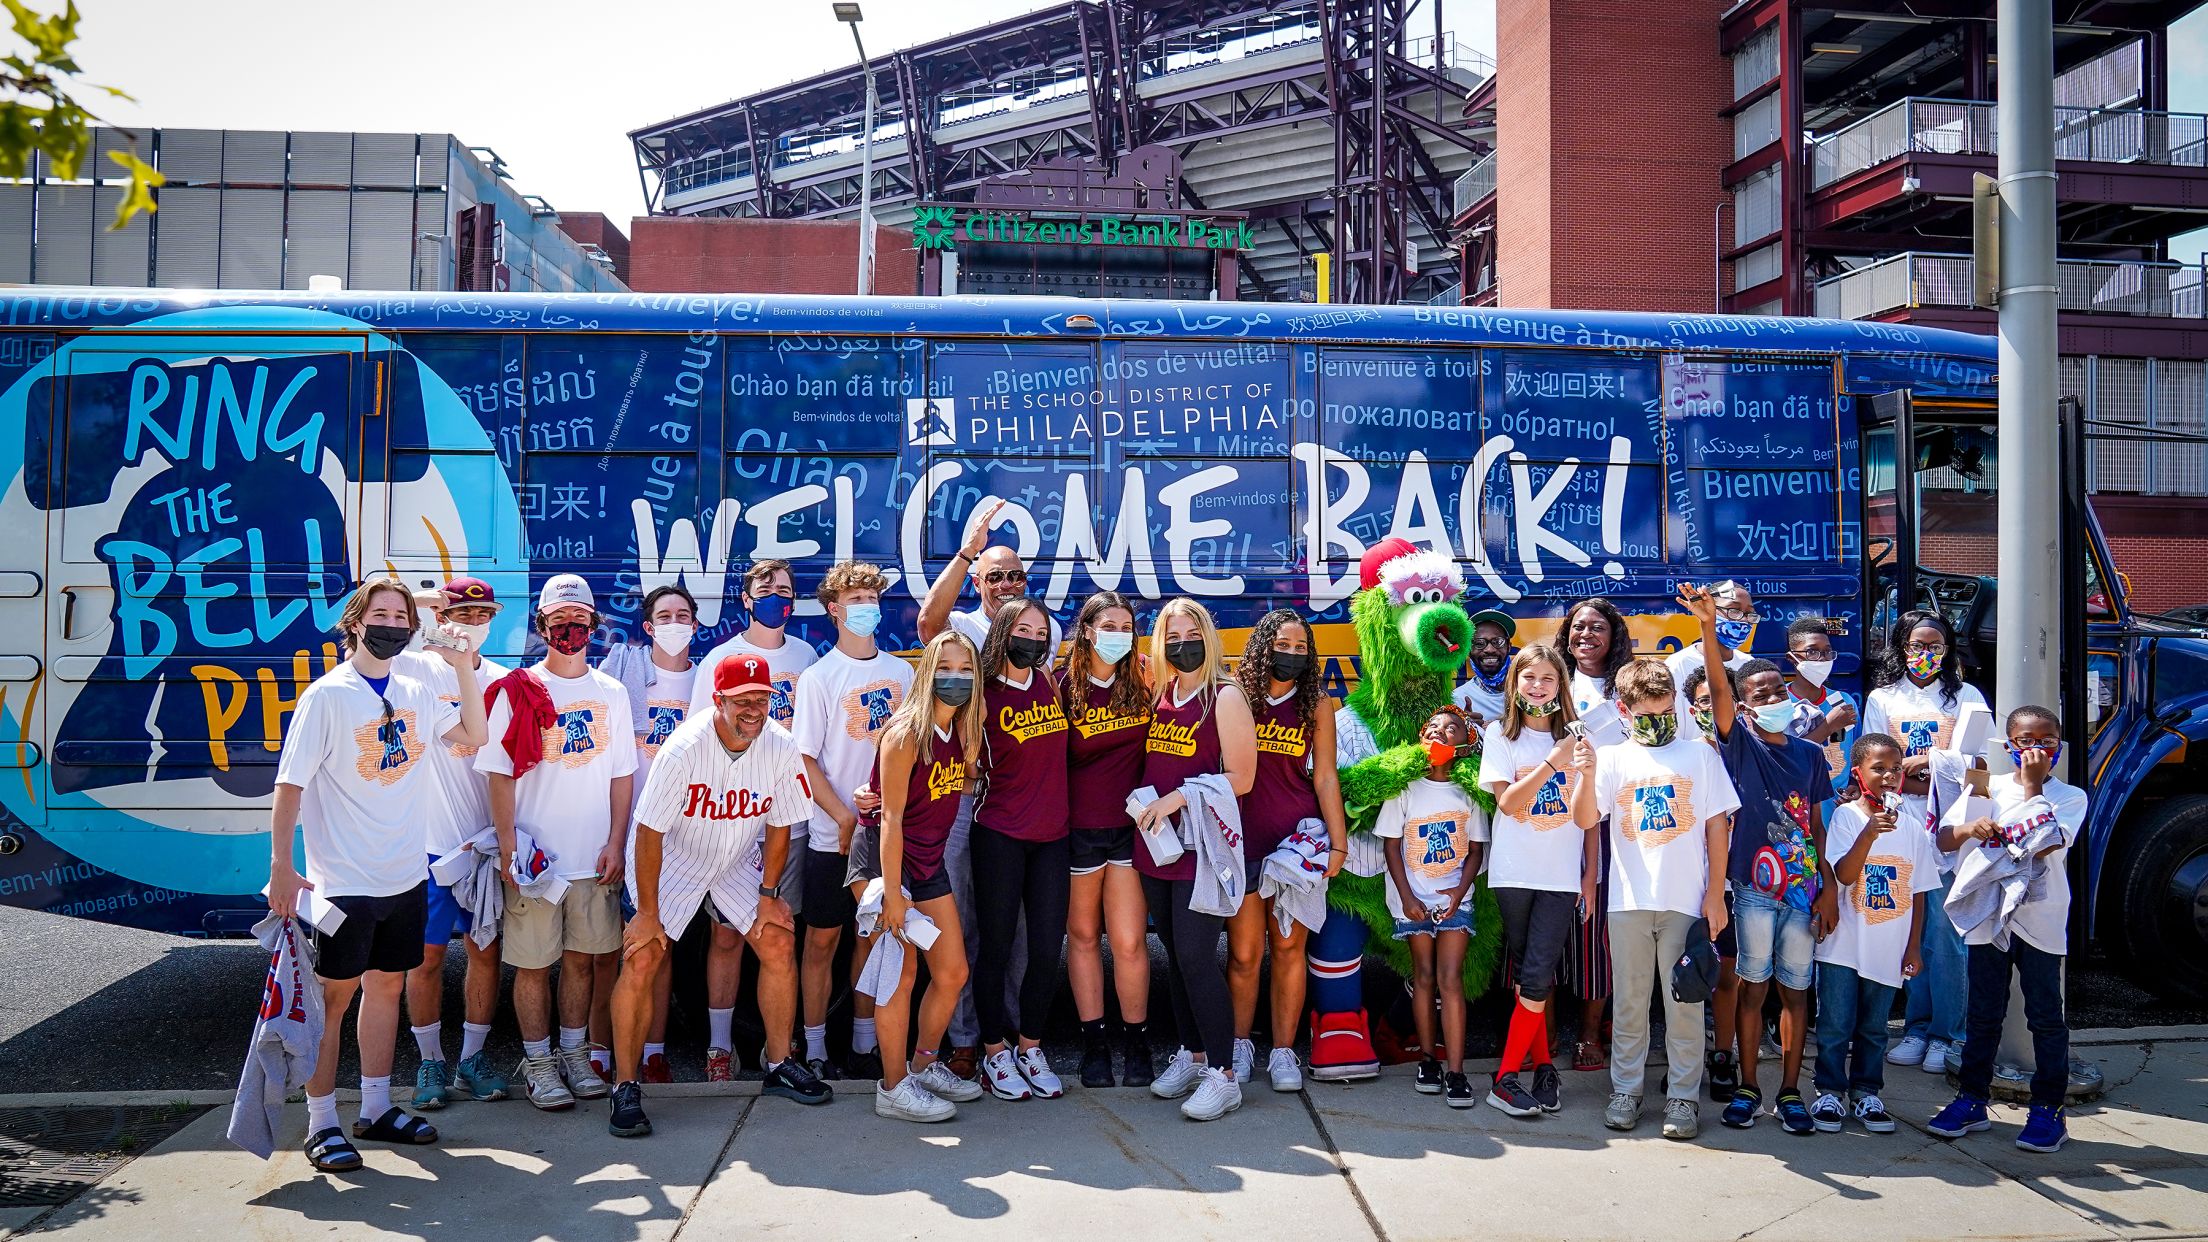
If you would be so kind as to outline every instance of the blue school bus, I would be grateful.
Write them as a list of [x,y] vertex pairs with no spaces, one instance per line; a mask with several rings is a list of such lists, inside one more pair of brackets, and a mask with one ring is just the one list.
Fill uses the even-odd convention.
[[[598,588],[608,644],[634,638],[642,592],[679,581],[699,597],[702,645],[738,629],[740,571],[756,557],[791,559],[805,590],[833,560],[863,557],[891,571],[885,637],[914,646],[918,600],[979,508],[1002,497],[995,536],[1031,559],[1033,587],[1065,621],[1092,589],[1205,600],[1231,634],[1280,604],[1313,616],[1337,691],[1356,676],[1346,608],[1363,548],[1394,534],[1453,553],[1476,597],[1522,617],[1521,640],[1551,631],[1571,600],[1605,594],[1624,609],[1642,651],[1665,652],[1691,636],[1670,602],[1677,581],[1734,578],[1754,591],[1764,618],[1752,652],[1783,652],[1786,623],[1812,613],[1843,622],[1837,684],[1860,686],[1869,632],[1908,595],[1949,611],[1981,669],[1992,667],[1994,346],[1973,336],[1876,323],[1405,307],[1095,301],[644,295],[232,295],[45,289],[0,297],[0,730],[13,772],[0,772],[0,901],[181,934],[235,934],[255,920],[267,867],[266,805],[286,717],[307,684],[339,658],[330,629],[350,583],[376,569],[427,585],[463,571],[491,581],[506,602],[489,653],[526,659],[526,603],[551,573],[581,572]],[[2177,987],[2208,988],[2208,797],[2207,644],[2197,629],[2131,613],[2082,495],[2073,495],[2071,684],[2077,772],[2096,789],[2089,847],[2077,851],[2091,930]],[[830,635],[809,599],[795,622],[812,642]]]

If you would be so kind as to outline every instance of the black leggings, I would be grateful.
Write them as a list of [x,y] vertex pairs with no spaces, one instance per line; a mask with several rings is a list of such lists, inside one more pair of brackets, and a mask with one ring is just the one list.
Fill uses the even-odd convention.
[[[971,985],[983,1042],[1011,1042],[1017,1035],[1039,1040],[1060,982],[1061,953],[1070,896],[1070,841],[1066,838],[1040,843],[1017,840],[977,823],[970,837],[973,901],[980,942]],[[1019,1015],[1007,1013],[1006,980],[1023,909],[1026,922],[1026,970],[1019,994]]]
[[1204,1055],[1210,1065],[1223,1069],[1231,1068],[1234,1018],[1228,983],[1219,962],[1219,945],[1225,922],[1222,917],[1194,912],[1189,907],[1193,880],[1168,881],[1144,875],[1142,884],[1153,926],[1166,951],[1169,965],[1167,988],[1181,1045]]

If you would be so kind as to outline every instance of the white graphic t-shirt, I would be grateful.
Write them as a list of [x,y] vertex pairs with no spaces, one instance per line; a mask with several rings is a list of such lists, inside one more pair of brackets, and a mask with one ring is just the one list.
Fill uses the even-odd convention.
[[300,697],[283,740],[275,780],[301,788],[300,819],[305,849],[304,875],[321,897],[401,895],[423,882],[428,839],[426,806],[436,795],[435,778],[428,774],[427,756],[459,718],[458,708],[441,703],[428,685],[395,667],[380,696],[349,661],[316,679]]
[[[802,755],[815,759],[834,794],[849,806],[857,789],[867,782],[875,759],[878,735],[910,688],[913,668],[898,656],[883,651],[864,661],[833,648],[808,670],[798,686],[792,732]],[[839,831],[831,815],[816,806],[811,814],[808,847],[827,853],[839,853]]]
[[637,766],[632,783],[632,808],[641,798],[651,765],[662,747],[689,715],[694,685],[699,679],[699,665],[678,671],[664,669],[654,664],[653,669],[654,679],[646,695],[645,713],[646,727],[636,738]]
[[[1908,945],[1914,895],[1940,888],[1938,860],[1929,837],[1903,821],[1875,841],[1856,884],[1840,886],[1838,923],[1816,949],[1816,960],[1850,968],[1862,978],[1896,988],[1903,986],[1902,968]],[[1852,851],[1869,821],[1858,800],[1838,805],[1828,828],[1827,857],[1836,862]],[[1939,909],[1928,907],[1926,917],[1945,917]]]
[[[1426,921],[1426,909],[1440,905],[1461,885],[1470,844],[1489,839],[1486,815],[1453,783],[1421,777],[1400,795],[1382,805],[1372,832],[1377,838],[1402,840],[1405,876],[1411,890],[1411,899],[1420,909],[1414,921]],[[1405,902],[1392,881],[1386,887],[1388,908],[1397,920],[1414,920],[1405,911]]]
[[[1665,662],[1673,677],[1676,691],[1675,707],[1679,717],[1679,734],[1683,737],[1699,738],[1705,736],[1694,716],[1692,702],[1686,691],[1687,677],[1691,671],[1705,667],[1704,645],[1698,640],[1686,647],[1666,657]],[[1754,657],[1736,649],[1723,663],[1724,667],[1735,672]]]
[[[544,733],[542,761],[516,781],[516,825],[557,857],[556,872],[569,880],[595,877],[598,858],[611,832],[611,785],[615,779],[636,773],[637,750],[628,693],[617,680],[593,668],[576,678],[556,677],[537,664],[529,670],[549,691],[556,719]],[[512,716],[512,697],[501,693],[489,717],[489,742],[476,754],[476,769],[484,774],[512,775],[514,762],[503,741]]]
[[[2010,917],[2007,930],[2044,952],[2066,956],[2071,895],[2066,859],[2067,850],[2078,840],[2089,807],[2086,792],[2050,776],[2043,783],[2042,794],[2060,830],[2064,848],[2046,856],[2041,879]],[[2020,839],[2039,827],[2019,812],[2029,800],[2014,773],[2003,773],[1988,778],[1988,799],[1960,799],[1943,815],[1944,823],[1959,826],[1985,812]],[[1992,944],[1996,932],[1991,921],[1964,935],[1965,944]],[[1968,850],[1998,848],[1992,844],[1965,842],[1960,845],[1957,856]],[[1927,917],[1944,917],[1944,911],[1930,910]]]
[[1590,743],[1598,747],[1614,745],[1625,740],[1627,736],[1623,721],[1614,700],[1604,694],[1604,681],[1575,670],[1571,678],[1571,690],[1575,711],[1587,729]]
[[1586,834],[1573,822],[1568,797],[1581,776],[1570,772],[1550,772],[1521,820],[1503,812],[1500,802],[1506,787],[1540,770],[1559,740],[1551,734],[1524,727],[1515,742],[1506,736],[1500,723],[1488,725],[1482,744],[1480,784],[1498,798],[1487,865],[1489,886],[1577,893],[1580,889]]
[[[1957,723],[1967,711],[1986,712],[1990,721],[1990,709],[1979,690],[1965,682],[1956,698],[1949,700],[1937,682],[1922,687],[1906,679],[1870,691],[1860,712],[1861,727],[1856,736],[1882,732],[1898,740],[1906,757],[1942,752],[1957,756]],[[1904,793],[1900,823],[1931,835],[1936,829],[1933,797]],[[1961,796],[1954,779],[1942,782],[1935,779],[1939,816]],[[1940,855],[1940,865],[1945,872],[1954,870],[1954,857]],[[1949,765],[1935,763],[1935,772],[1954,771]]]
[[1710,883],[1711,868],[1705,832],[1706,821],[1739,809],[1739,799],[1717,752],[1698,735],[1652,749],[1631,740],[1598,750],[1595,793],[1598,813],[1608,814],[1612,851],[1607,905],[1611,911],[1667,911],[1699,915]]
[[[430,750],[427,765],[436,778],[432,804],[427,808],[428,854],[441,855],[456,849],[468,839],[490,825],[487,778],[474,769],[474,758],[479,748],[440,740]],[[456,720],[459,701],[458,673],[440,655],[426,652],[401,654],[393,664],[430,687],[441,702],[453,708]],[[487,692],[490,685],[511,670],[486,658],[474,669],[478,693]]]
[[794,636],[787,636],[779,647],[769,649],[754,645],[740,633],[713,647],[697,666],[698,675],[692,691],[688,715],[703,716],[711,712],[715,670],[723,659],[737,655],[753,655],[765,660],[769,667],[773,689],[769,707],[769,718],[788,729],[794,718],[796,688],[802,674],[816,663],[818,655],[810,645]]

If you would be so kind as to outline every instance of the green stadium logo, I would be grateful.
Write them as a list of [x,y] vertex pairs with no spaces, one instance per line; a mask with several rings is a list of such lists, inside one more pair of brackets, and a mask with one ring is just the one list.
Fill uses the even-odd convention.
[[947,250],[952,247],[954,232],[957,223],[954,208],[948,206],[928,205],[916,205],[912,230],[919,250]]

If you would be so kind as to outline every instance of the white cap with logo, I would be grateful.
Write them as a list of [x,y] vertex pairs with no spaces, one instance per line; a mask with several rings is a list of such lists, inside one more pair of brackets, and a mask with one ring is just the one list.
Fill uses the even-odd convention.
[[594,595],[588,582],[577,574],[559,574],[548,579],[540,590],[537,611],[540,615],[562,606],[577,605],[596,611]]

